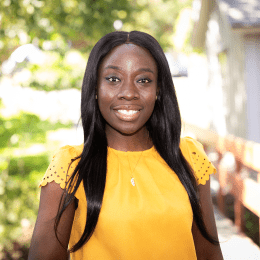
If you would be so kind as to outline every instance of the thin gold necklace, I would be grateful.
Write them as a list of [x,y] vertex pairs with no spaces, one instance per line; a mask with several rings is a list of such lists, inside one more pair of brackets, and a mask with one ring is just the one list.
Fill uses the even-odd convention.
[[143,152],[144,151],[142,151],[140,156],[133,170],[134,171],[132,171],[128,155],[127,156],[128,161],[131,174],[131,182],[132,186],[133,186],[137,185],[135,184],[134,175],[133,174],[142,156]]
[[[141,158],[144,151],[142,151],[140,156],[132,172],[131,167],[128,155],[126,153],[127,157],[129,166],[131,174],[131,182],[132,186],[133,186],[137,185],[135,183],[134,176],[133,174]],[[146,145],[147,144],[148,144],[149,137],[149,133],[148,132],[148,137]],[[120,161],[118,155],[114,152],[118,159],[118,161]]]

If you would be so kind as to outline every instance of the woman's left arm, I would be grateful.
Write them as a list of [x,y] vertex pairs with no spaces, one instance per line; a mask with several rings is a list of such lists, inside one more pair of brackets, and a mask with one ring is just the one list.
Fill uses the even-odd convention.
[[[200,232],[197,226],[195,221],[193,219],[192,232],[198,260],[223,260],[223,256],[219,245],[214,245],[204,238]],[[200,199],[202,211],[202,213],[206,227],[210,235],[212,235],[216,240],[217,236],[218,238],[216,225],[214,215],[213,207],[210,190],[210,178],[205,185],[198,185]]]

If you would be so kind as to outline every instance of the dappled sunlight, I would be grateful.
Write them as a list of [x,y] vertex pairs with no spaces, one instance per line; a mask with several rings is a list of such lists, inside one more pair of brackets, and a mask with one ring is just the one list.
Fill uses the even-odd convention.
[[83,130],[80,126],[75,128],[69,129],[60,129],[56,131],[49,131],[47,137],[50,142],[58,142],[60,146],[71,145],[79,145],[83,143],[84,142],[83,131]]
[[14,149],[13,154],[13,155],[18,157],[22,156],[31,155],[42,154],[40,153],[46,152],[46,148],[45,145],[41,144],[34,144],[29,147],[27,148],[18,148]]
[[14,86],[9,78],[4,78],[0,85],[0,98],[2,99],[3,107],[1,110],[1,114],[6,117],[9,117],[16,114],[20,111],[23,111],[36,114],[43,120],[47,119],[53,122],[59,121],[65,123],[72,122],[75,124],[77,124],[80,117],[80,91],[75,89],[62,90],[58,91],[47,92],[19,86],[18,85]]
[[37,47],[32,44],[25,44],[23,45],[18,47],[11,55],[6,61],[4,61],[1,67],[1,72],[5,75],[11,74],[14,70],[17,64],[17,63],[21,63],[27,60],[33,64],[42,65],[44,64],[45,56],[41,50]]

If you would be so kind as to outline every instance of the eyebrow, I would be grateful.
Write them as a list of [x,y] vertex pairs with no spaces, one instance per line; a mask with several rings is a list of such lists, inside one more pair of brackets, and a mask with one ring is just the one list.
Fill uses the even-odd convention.
[[109,66],[105,67],[105,69],[109,69],[122,70],[122,69],[116,66],[112,65],[107,65]]
[[150,72],[154,74],[154,72],[149,68],[140,68],[138,71]]
[[[107,65],[109,66],[105,67],[105,69],[109,69],[122,70],[121,68],[113,65]],[[154,72],[149,68],[141,68],[137,70],[139,71],[150,72],[154,74]]]

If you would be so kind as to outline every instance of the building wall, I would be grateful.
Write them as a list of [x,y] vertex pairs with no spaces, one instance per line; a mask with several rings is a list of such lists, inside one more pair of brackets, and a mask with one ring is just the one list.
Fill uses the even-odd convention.
[[243,138],[247,138],[246,115],[246,102],[244,72],[245,68],[244,63],[244,56],[243,37],[233,32],[225,16],[219,11],[217,6],[211,14],[208,24],[208,29],[206,35],[206,46],[208,61],[209,79],[208,84],[208,88],[210,99],[208,106],[211,112],[211,129],[222,135],[232,134]]
[[260,143],[260,34],[253,35],[244,35],[245,51],[245,57],[246,76],[245,74],[246,82],[247,106],[247,139]]

